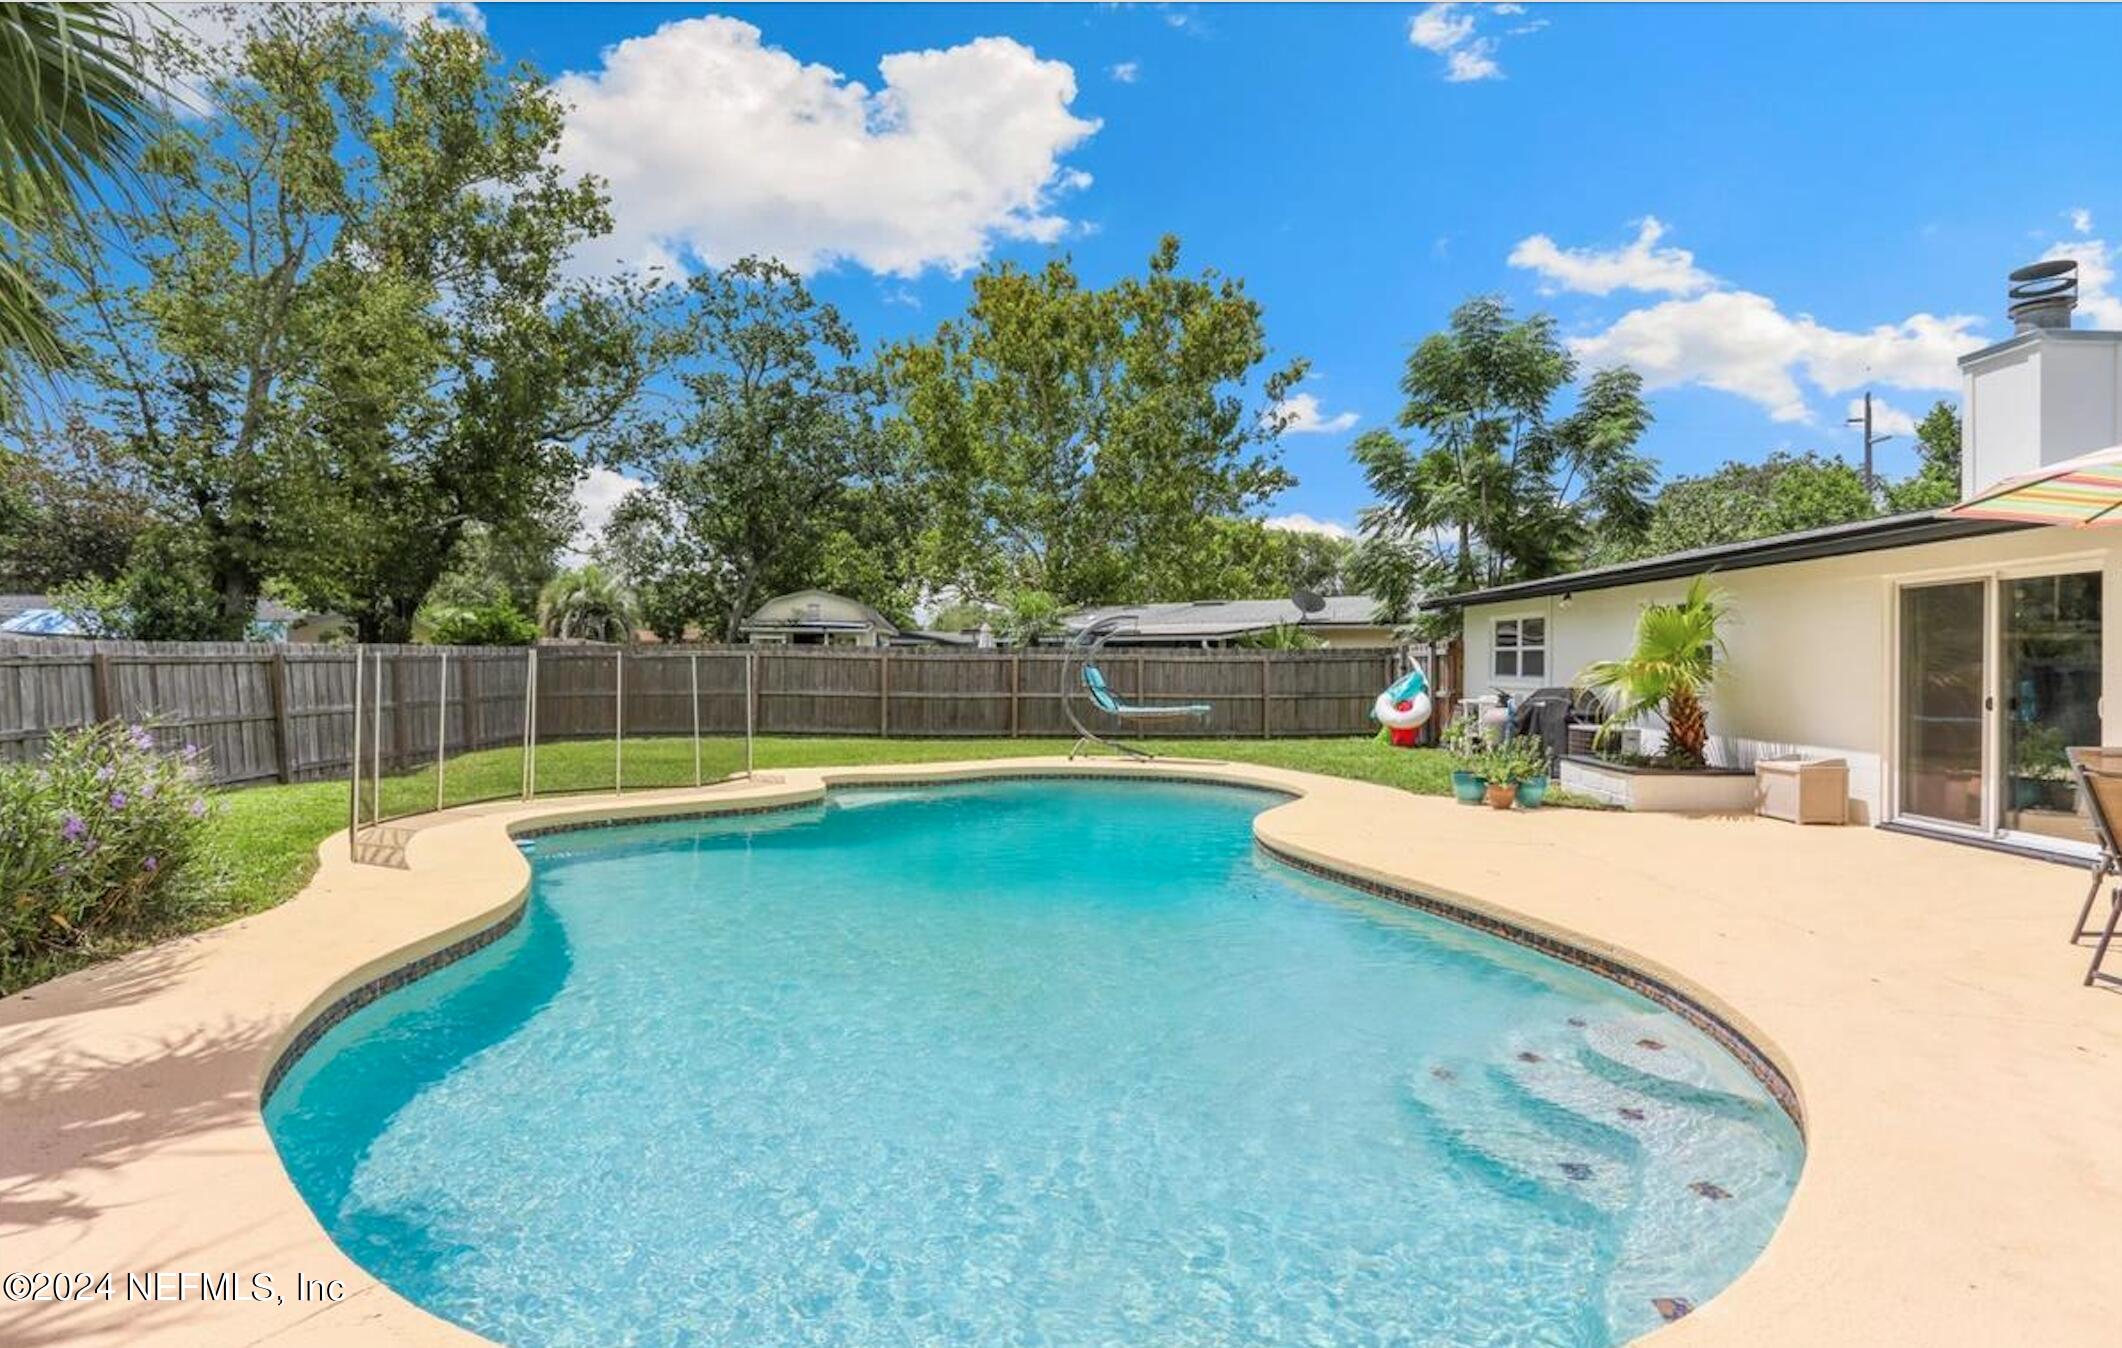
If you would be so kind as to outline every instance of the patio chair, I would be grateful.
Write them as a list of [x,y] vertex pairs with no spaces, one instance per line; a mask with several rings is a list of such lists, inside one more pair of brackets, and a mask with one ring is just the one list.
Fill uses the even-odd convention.
[[2072,943],[2091,935],[2099,937],[2084,981],[2087,987],[2098,981],[2122,985],[2122,977],[2103,973],[2101,967],[2122,916],[2122,884],[2117,884],[2110,897],[2108,914],[2104,926],[2095,931],[2086,925],[2099,890],[2112,877],[2122,878],[2122,848],[2117,845],[2117,824],[2122,821],[2122,748],[2070,748],[2067,754],[2078,779],[2080,791],[2101,848],[2101,856],[2093,863],[2091,884],[2074,925]]
[[1113,634],[1133,621],[1132,615],[1120,614],[1094,622],[1079,635],[1064,666],[1063,710],[1080,735],[1069,755],[1071,761],[1092,742],[1139,760],[1153,759],[1156,755],[1116,739],[1109,739],[1096,733],[1076,715],[1068,665],[1080,660],[1080,684],[1092,703],[1102,712],[1120,722],[1123,728],[1130,724],[1199,720],[1208,717],[1214,709],[1207,703],[1185,703],[1133,704],[1120,701],[1113,693],[1095,660]]

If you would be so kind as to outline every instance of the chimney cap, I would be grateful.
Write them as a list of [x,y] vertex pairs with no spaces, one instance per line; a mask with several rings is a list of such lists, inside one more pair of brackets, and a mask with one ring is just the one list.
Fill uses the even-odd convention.
[[2069,258],[2053,258],[2020,267],[2009,273],[2009,315],[2020,332],[2036,328],[2058,329],[2070,327],[2078,292],[2077,260]]

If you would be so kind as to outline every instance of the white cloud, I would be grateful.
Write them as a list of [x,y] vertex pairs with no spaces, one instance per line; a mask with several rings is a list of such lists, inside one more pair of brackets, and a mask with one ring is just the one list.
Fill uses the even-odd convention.
[[1356,531],[1340,523],[1318,519],[1300,511],[1281,515],[1268,517],[1264,522],[1266,528],[1279,531],[1320,534],[1336,538],[1352,540],[1357,537]]
[[[1408,41],[1415,47],[1445,57],[1445,77],[1448,82],[1471,82],[1504,77],[1497,55],[1501,38],[1480,32],[1481,18],[1509,18],[1523,15],[1523,7],[1515,4],[1488,5],[1484,16],[1475,7],[1457,3],[1434,3],[1421,10],[1408,22]],[[1544,26],[1544,20],[1507,27],[1505,35],[1523,35]]]
[[1286,418],[1283,434],[1329,434],[1343,432],[1355,426],[1359,419],[1358,414],[1350,410],[1330,415],[1324,412],[1317,397],[1312,393],[1294,392],[1267,411],[1266,416]]
[[569,546],[566,565],[579,565],[587,559],[598,538],[617,507],[627,496],[644,488],[645,483],[605,468],[592,466],[577,480],[573,492],[574,501],[579,511],[578,528]]
[[1619,249],[1561,248],[1546,234],[1535,234],[1519,242],[1508,256],[1510,266],[1536,271],[1548,284],[1542,288],[1550,292],[1557,290],[1605,296],[1618,289],[1688,295],[1712,288],[1716,278],[1696,266],[1692,252],[1682,248],[1657,246],[1667,229],[1657,218],[1646,215],[1639,223],[1636,239]]
[[1497,44],[1493,39],[1483,38],[1453,50],[1447,55],[1447,82],[1469,82],[1501,77],[1502,71],[1498,62],[1492,58]]
[[2083,235],[2090,234],[2094,227],[2092,212],[2086,207],[2075,207],[2066,213],[2074,232]]
[[1472,38],[1475,26],[1474,17],[1461,11],[1460,5],[1449,3],[1436,3],[1419,12],[1409,23],[1409,39],[1415,45],[1429,51],[1441,54]]
[[1700,384],[1751,399],[1778,421],[1807,421],[1812,415],[1800,376],[1830,395],[1843,394],[1873,381],[1921,391],[1958,388],[1956,357],[1981,343],[1975,317],[1920,314],[1858,332],[1833,329],[1806,315],[1787,315],[1767,296],[1740,290],[1717,290],[1689,299],[1674,299],[1629,312],[1598,334],[1570,343],[1587,365],[1627,364],[1641,373],[1649,389]]
[[727,263],[749,253],[768,254],[807,272],[847,259],[875,272],[910,277],[934,266],[957,273],[980,263],[998,239],[1055,241],[1070,225],[1054,208],[1059,195],[1089,185],[1089,175],[1063,165],[1062,157],[1099,128],[1068,110],[1076,95],[1075,71],[1008,38],[985,37],[946,49],[891,53],[879,60],[883,83],[875,89],[762,42],[759,28],[734,19],[710,16],[676,21],[605,50],[600,70],[562,76],[557,90],[572,105],[561,152],[570,167],[600,175],[610,184],[617,226],[590,261]]
[[2042,255],[2042,260],[2069,258],[2077,262],[2078,295],[2077,310],[2084,315],[2093,328],[2105,330],[2122,329],[2122,296],[2117,296],[2112,289],[2115,279],[2115,260],[2107,243],[2099,239],[2082,239],[2055,244]]
[[1109,67],[1107,73],[1113,81],[1125,84],[1132,84],[1138,81],[1140,73],[1139,63],[1135,61],[1127,61],[1117,63]]
[[[1882,398],[1874,396],[1872,401],[1873,435],[1913,436],[1917,423],[1912,414],[1892,405]],[[1848,401],[1846,416],[1857,420],[1859,424],[1855,429],[1861,440],[1861,421],[1864,409],[1862,397]]]

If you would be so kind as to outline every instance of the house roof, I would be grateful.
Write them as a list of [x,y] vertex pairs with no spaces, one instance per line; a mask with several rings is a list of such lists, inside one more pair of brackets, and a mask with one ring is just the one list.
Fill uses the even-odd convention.
[[1424,599],[1421,608],[1434,611],[1520,599],[1574,593],[1674,578],[1687,578],[1711,571],[1733,571],[2008,532],[2041,526],[2015,522],[1961,519],[1931,509],[1686,550],[1549,577]]
[[1289,599],[1208,600],[1160,604],[1104,606],[1077,611],[1065,620],[1073,632],[1110,616],[1126,614],[1135,617],[1133,634],[1141,636],[1206,639],[1243,634],[1294,623],[1306,628],[1367,627],[1391,625],[1377,616],[1378,602],[1369,596],[1328,596],[1322,611],[1303,615]]
[[0,622],[30,610],[50,608],[52,603],[47,595],[39,593],[0,593]]
[[[814,588],[778,595],[764,602],[749,615],[740,626],[742,630],[777,630],[790,629],[846,631],[872,629],[888,635],[896,634],[900,629],[873,607],[842,595]],[[818,619],[769,617],[768,611],[791,601],[805,601],[811,597],[849,607],[864,615],[861,621],[822,617]]]

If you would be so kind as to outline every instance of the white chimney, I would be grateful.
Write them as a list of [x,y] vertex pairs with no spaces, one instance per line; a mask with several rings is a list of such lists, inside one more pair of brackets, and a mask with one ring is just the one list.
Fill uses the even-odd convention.
[[2077,295],[2076,262],[2059,258],[2013,271],[2009,313],[2017,329],[2012,337],[1961,357],[1963,442],[1962,495],[1964,499],[2000,481],[2076,455],[2122,443],[2122,332],[2079,330],[2069,326]]

